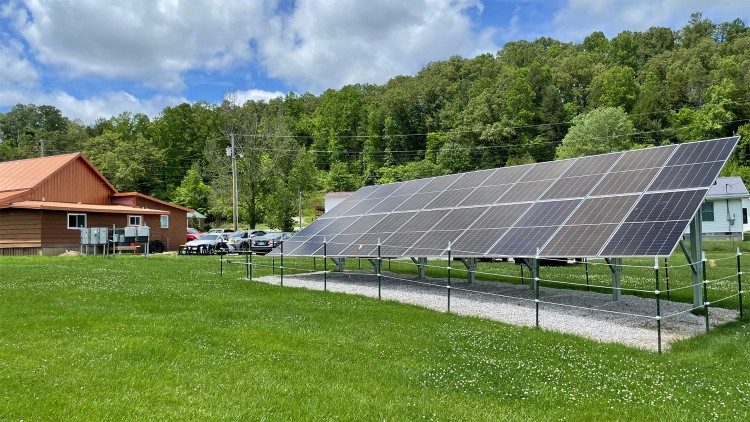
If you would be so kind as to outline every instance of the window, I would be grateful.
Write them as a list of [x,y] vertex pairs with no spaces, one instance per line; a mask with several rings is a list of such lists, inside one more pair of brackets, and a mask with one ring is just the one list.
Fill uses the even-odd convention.
[[161,215],[160,218],[160,224],[162,229],[168,229],[169,227],[169,216],[167,215]]
[[701,210],[702,216],[702,220],[705,221],[711,222],[715,221],[714,214],[714,203],[712,202],[707,202],[702,204]]
[[742,210],[743,220],[743,224],[748,224],[748,215],[747,208],[743,208]]
[[129,215],[128,218],[128,225],[131,226],[138,226],[142,225],[142,216],[136,215]]
[[86,214],[76,214],[70,213],[67,215],[68,219],[68,229],[77,229],[81,228],[86,227]]

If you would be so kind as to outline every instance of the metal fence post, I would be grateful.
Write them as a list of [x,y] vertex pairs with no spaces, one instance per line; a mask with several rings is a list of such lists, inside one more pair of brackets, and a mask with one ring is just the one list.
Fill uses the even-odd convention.
[[708,281],[707,278],[707,274],[706,261],[707,263],[705,252],[702,252],[702,259],[701,263],[702,267],[703,289],[703,295],[705,316],[705,320],[706,332],[710,331],[709,330],[709,308],[710,302],[708,301],[707,290]]
[[272,256],[272,275],[275,275],[275,268],[276,270],[275,263],[275,256]]
[[284,258],[283,245],[283,241],[280,246],[280,285],[283,286],[284,276]]
[[539,249],[537,247],[535,257],[532,262],[534,283],[535,297],[535,324],[536,328],[540,328],[539,319],[539,283]]
[[666,290],[667,300],[671,299],[670,295],[670,291],[669,282],[670,281],[669,274],[668,258],[666,257],[664,258],[665,272],[665,286]]
[[451,309],[451,279],[452,259],[451,242],[448,242],[448,254],[447,259],[448,257],[447,274],[447,312],[450,313]]
[[223,254],[219,254],[220,256],[220,276],[224,277],[223,276],[223,266],[224,262],[223,258]]
[[378,255],[377,262],[377,267],[378,289],[378,299],[382,299],[381,292],[382,277],[381,274],[382,261],[381,254],[381,243],[380,238],[378,238],[377,251]]
[[246,255],[245,265],[246,267],[246,278],[249,279],[249,259],[250,252],[249,251]]
[[587,291],[591,290],[590,289],[589,269],[588,263],[588,259],[586,258],[584,258],[585,271],[586,283]]
[[248,277],[252,282],[253,270],[253,262],[252,255],[253,255],[252,251],[249,251],[249,270]]
[[737,263],[737,273],[738,289],[739,311],[739,315],[741,319],[743,316],[743,299],[742,282],[741,259],[741,253],[739,247],[737,249],[737,255],[736,259]]
[[661,320],[660,297],[659,268],[658,257],[655,257],[654,260],[655,282],[656,287],[655,291],[656,305],[657,317],[656,315],[657,325],[657,345],[658,353],[661,354],[662,352],[662,324]]
[[323,240],[323,248],[324,268],[324,291],[327,291],[327,242],[325,238]]

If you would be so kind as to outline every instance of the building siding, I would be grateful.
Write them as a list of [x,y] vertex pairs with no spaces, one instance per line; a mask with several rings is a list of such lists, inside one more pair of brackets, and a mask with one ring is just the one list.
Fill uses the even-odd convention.
[[102,181],[96,173],[79,157],[62,168],[56,173],[18,200],[31,200],[90,204],[103,205],[110,205],[110,195],[114,193],[108,185]]
[[39,248],[41,245],[41,212],[38,210],[23,210],[5,209],[0,211],[0,248]]

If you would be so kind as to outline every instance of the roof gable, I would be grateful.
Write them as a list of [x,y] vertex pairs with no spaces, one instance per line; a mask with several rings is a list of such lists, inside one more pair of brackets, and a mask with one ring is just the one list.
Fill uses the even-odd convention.
[[93,164],[80,153],[72,153],[59,155],[28,159],[0,162],[0,192],[27,190],[35,188],[53,176],[66,166],[75,160],[79,159],[87,166],[116,194],[117,190],[101,173]]

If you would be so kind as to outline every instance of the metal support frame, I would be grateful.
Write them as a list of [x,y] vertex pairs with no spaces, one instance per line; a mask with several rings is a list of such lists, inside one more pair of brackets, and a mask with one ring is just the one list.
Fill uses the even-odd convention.
[[536,290],[536,287],[538,275],[539,262],[538,259],[534,259],[522,258],[521,261],[522,265],[524,265],[529,269],[530,273],[530,278],[531,280],[530,287],[532,290]]
[[622,258],[605,258],[605,262],[606,261],[612,273],[612,288],[613,300],[621,300],[621,284],[622,262]]
[[370,262],[373,267],[373,270],[375,275],[379,275],[381,273],[382,261],[381,259],[377,258],[368,258],[367,260]]
[[702,217],[700,209],[692,219],[689,226],[690,230],[690,239],[689,256],[688,261],[693,269],[693,307],[704,306],[703,287],[703,267],[705,263],[703,260],[702,235]]
[[473,283],[476,279],[477,258],[460,258],[460,260],[466,267],[468,271],[468,283]]
[[[426,276],[426,270],[427,258],[425,257],[411,257],[412,262],[417,265],[418,273],[418,277],[423,280]],[[389,261],[389,266],[390,264],[390,259]]]
[[344,272],[345,258],[341,257],[329,257],[334,264],[335,266],[333,272]]

